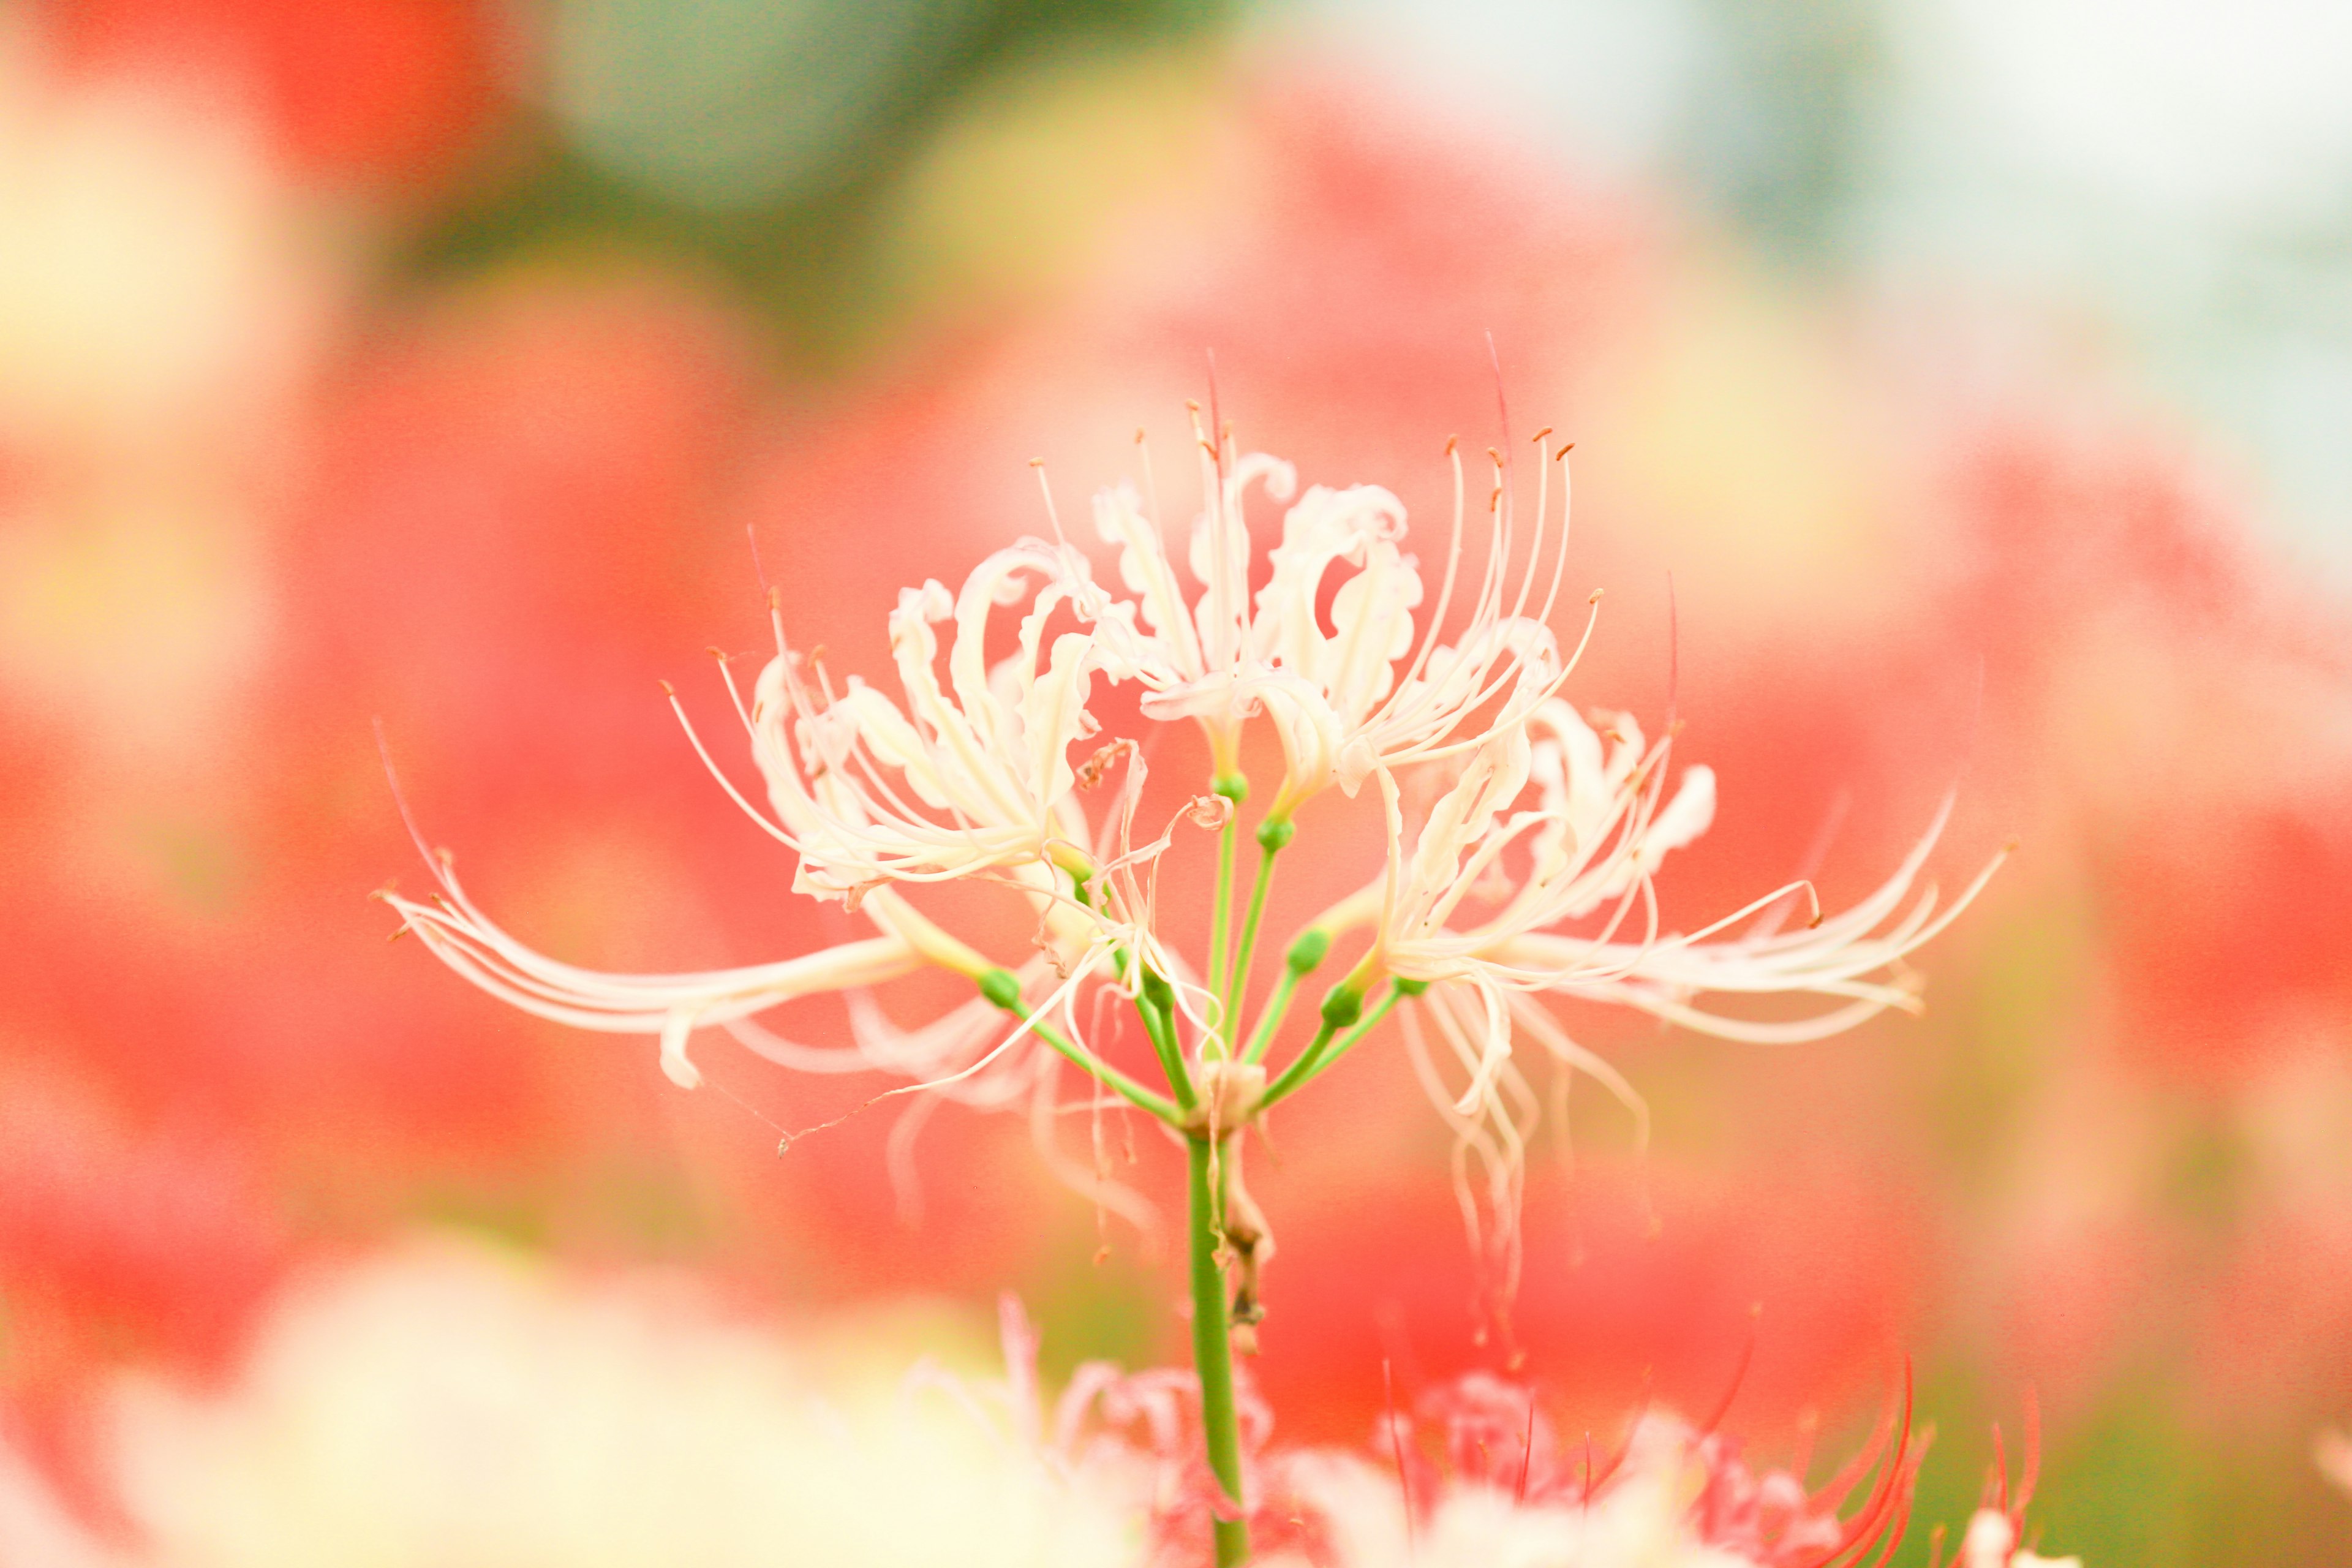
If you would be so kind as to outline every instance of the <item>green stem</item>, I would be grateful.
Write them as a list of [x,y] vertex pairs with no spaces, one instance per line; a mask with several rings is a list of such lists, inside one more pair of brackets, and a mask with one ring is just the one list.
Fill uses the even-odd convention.
[[1320,963],[1331,946],[1328,932],[1311,927],[1296,939],[1285,955],[1285,971],[1244,1056],[1252,1064],[1264,1058],[1287,1013],[1299,983]]
[[1304,1081],[1316,1062],[1342,1026],[1330,1022],[1328,1016],[1305,1049],[1269,1084],[1257,1101],[1257,1109],[1263,1110],[1291,1093]]
[[[1361,1014],[1360,995],[1342,986],[1335,988],[1324,1004],[1324,1021],[1313,1041],[1267,1089],[1256,1104],[1262,1111],[1321,1075],[1380,1024],[1402,996],[1416,994],[1424,987],[1411,981],[1395,981],[1386,987],[1370,1012]],[[1347,999],[1353,998],[1354,1011],[1349,1009]],[[1335,1023],[1335,1010],[1340,1015]]]
[[1087,1073],[1146,1111],[1172,1125],[1181,1125],[1185,1115],[1175,1103],[1142,1086],[1118,1069],[1078,1047],[1046,1023],[1039,1020],[1020,996],[1019,980],[1009,971],[995,968],[983,974],[979,983],[982,995],[999,1008],[1024,1021],[1041,1040]]
[[1236,1040],[1247,990],[1255,946],[1265,912],[1278,852],[1288,844],[1296,830],[1290,821],[1271,819],[1261,823],[1255,835],[1262,849],[1262,858],[1230,969],[1223,975],[1221,990],[1226,1016],[1234,1021]]
[[1199,1100],[1173,1032],[1173,991],[1166,978],[1146,967],[1135,994],[1136,1006],[1180,1108],[1188,1114],[1195,1109]]
[[[1238,811],[1240,800],[1246,793],[1246,782],[1235,776],[1217,779],[1213,787],[1234,805],[1221,831],[1218,867],[1213,900],[1207,982],[1223,1003],[1222,981],[1226,973],[1233,891],[1237,874]],[[1213,1046],[1220,1055],[1232,1055],[1233,1021],[1229,1012],[1219,1018],[1217,1029],[1204,1044],[1204,1050]]]
[[[1192,1339],[1208,1463],[1222,1489],[1238,1508],[1242,1493],[1241,1455],[1234,1385],[1228,1302],[1222,1258],[1216,1149],[1207,1137],[1196,1134],[1187,1139],[1190,1182],[1190,1277],[1192,1302]],[[1217,1518],[1213,1522],[1217,1568],[1239,1568],[1249,1557],[1249,1533],[1246,1520]]]
[[1242,1058],[1246,1062],[1255,1063],[1262,1060],[1292,1002],[1300,979],[1297,972],[1286,967]]

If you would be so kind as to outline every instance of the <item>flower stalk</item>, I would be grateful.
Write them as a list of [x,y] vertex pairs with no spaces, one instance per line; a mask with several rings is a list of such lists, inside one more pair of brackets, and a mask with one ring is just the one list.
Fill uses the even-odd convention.
[[[1125,592],[1096,581],[1097,562],[1055,528],[991,554],[954,594],[935,579],[903,590],[887,625],[900,698],[790,647],[772,593],[775,652],[748,692],[719,664],[765,795],[740,789],[669,696],[694,751],[728,795],[794,858],[793,888],[872,928],[829,948],[747,968],[658,974],[601,974],[537,952],[493,922],[420,837],[436,888],[425,900],[382,895],[430,951],[461,976],[519,1008],[571,1026],[653,1037],[673,1082],[700,1084],[690,1037],[716,1026],[763,1058],[800,1072],[880,1072],[982,1109],[1026,1110],[1046,1145],[1062,1113],[1117,1099],[1163,1123],[1185,1144],[1192,1324],[1207,1461],[1223,1498],[1212,1523],[1221,1568],[1248,1557],[1233,1357],[1234,1321],[1255,1323],[1265,1230],[1236,1173],[1244,1138],[1267,1110],[1320,1078],[1397,1011],[1416,1072],[1496,1199],[1495,1235],[1513,1237],[1528,1045],[1619,1094],[1645,1129],[1646,1108],[1608,1061],[1573,1039],[1544,998],[1616,1004],[1721,1037],[1774,1044],[1827,1037],[1884,1009],[1918,1006],[1906,959],[1972,899],[1982,877],[1948,905],[1921,879],[1943,816],[1874,894],[1827,918],[1801,882],[1687,933],[1663,924],[1653,879],[1662,860],[1707,830],[1715,806],[1713,773],[1691,766],[1668,794],[1670,736],[1648,742],[1633,714],[1580,710],[1559,695],[1595,624],[1566,652],[1552,628],[1568,532],[1566,466],[1556,529],[1548,517],[1554,464],[1543,433],[1532,531],[1515,509],[1508,462],[1494,453],[1485,566],[1465,560],[1463,454],[1448,442],[1456,505],[1431,608],[1399,499],[1377,485],[1297,489],[1291,466],[1195,424],[1204,493],[1185,552],[1129,485],[1098,493],[1092,521]],[[1341,898],[1295,939],[1254,1022],[1247,1012],[1259,939],[1299,815],[1325,792],[1371,791],[1386,819]],[[1196,724],[1208,743],[1207,789],[1160,828],[1141,820],[1150,742],[1137,734],[1108,735],[1090,704],[1098,683],[1136,689],[1142,727]],[[1171,951],[1157,922],[1163,856],[1188,831],[1216,833],[1206,962]],[[934,883],[978,883],[1023,910],[983,931],[1027,938],[1019,961],[1001,963],[917,906]],[[1238,905],[1244,730],[1271,728],[1284,773],[1253,836],[1261,851],[1245,905]],[[863,994],[926,968],[962,974],[979,994],[918,1027],[899,1028]],[[1269,1083],[1265,1065],[1305,981],[1344,940],[1356,962],[1322,999],[1311,1039]],[[817,1047],[784,1039],[760,1018],[818,993],[850,994],[848,1039]],[[1168,1092],[1111,1065],[1112,1038],[1090,1038],[1111,994],[1133,1001]],[[1260,567],[1243,503],[1251,491],[1289,506]],[[1811,1014],[1744,1017],[1717,1006],[1722,995],[1812,998]],[[1065,1100],[1066,1063],[1090,1083],[1080,1107]],[[1783,931],[1801,896],[1811,921]]]
[[1216,1138],[1197,1131],[1187,1138],[1190,1277],[1193,1351],[1207,1461],[1224,1498],[1211,1521],[1218,1568],[1234,1568],[1247,1561],[1250,1551],[1244,1492],[1222,1219],[1224,1162]]

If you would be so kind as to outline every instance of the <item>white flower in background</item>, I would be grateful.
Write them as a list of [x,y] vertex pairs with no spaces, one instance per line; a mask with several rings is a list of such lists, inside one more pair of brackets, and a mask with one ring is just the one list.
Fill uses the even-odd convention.
[[685,1278],[570,1279],[517,1257],[428,1240],[317,1279],[280,1300],[234,1380],[217,1391],[126,1381],[102,1426],[98,1474],[131,1527],[128,1545],[103,1545],[45,1498],[37,1479],[0,1450],[0,1560],[14,1568],[446,1568],[453,1564],[531,1564],[541,1568],[1141,1568],[1142,1510],[1122,1477],[1067,1468],[1014,1439],[940,1377],[908,1379],[908,1362],[941,1325],[877,1308],[791,1333],[728,1316]]
[[1990,1508],[1979,1510],[1970,1520],[1952,1568],[2083,1568],[2080,1557],[2048,1558],[2018,1545],[2019,1531],[2017,1520],[2011,1513]]
[[[103,1404],[90,1478],[130,1529],[105,1538],[80,1524],[34,1468],[0,1446],[0,1559],[14,1568],[436,1568],[454,1563],[531,1563],[537,1568],[1206,1568],[1210,1546],[1199,1505],[1213,1484],[1190,1444],[1200,1405],[1191,1373],[1085,1363],[1058,1392],[1040,1384],[1035,1331],[1010,1298],[1000,1310],[1001,1373],[970,1326],[931,1310],[874,1305],[790,1329],[725,1311],[688,1275],[580,1275],[476,1244],[427,1237],[299,1281],[278,1299],[230,1379],[203,1390],[126,1373]],[[1429,1391],[1360,1450],[1276,1447],[1266,1408],[1245,1395],[1248,1492],[1265,1568],[1776,1568],[1867,1562],[1902,1524],[1921,1451],[1893,1410],[1867,1447],[1822,1484],[1747,1466],[1731,1440],[1653,1410],[1619,1436],[1567,1444],[1526,1386],[1476,1374]],[[2061,1568],[2058,1562],[2011,1551],[2013,1516],[1988,1510],[1972,1524],[1956,1568]]]
[[54,757],[88,773],[68,787],[89,808],[91,853],[120,857],[123,824],[184,811],[193,786],[243,774],[248,717],[273,657],[287,433],[311,417],[304,400],[360,268],[342,225],[323,223],[269,155],[259,130],[187,59],[165,73],[90,69],[62,46],[53,15],[17,5],[0,13],[0,709],[71,742]]
[[2323,1428],[2314,1439],[2314,1460],[2321,1473],[2348,1496],[2352,1496],[2352,1436],[2336,1428]]

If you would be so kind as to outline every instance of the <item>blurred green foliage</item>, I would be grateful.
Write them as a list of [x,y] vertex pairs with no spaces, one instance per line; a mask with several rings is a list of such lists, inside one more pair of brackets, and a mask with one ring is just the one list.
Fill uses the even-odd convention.
[[[692,13],[698,25],[737,25],[769,47],[761,77],[722,70],[716,60],[676,46],[675,16],[645,11],[638,37],[649,40],[646,69],[689,70],[698,59],[715,79],[707,103],[685,89],[632,108],[634,122],[685,145],[713,133],[692,118],[747,113],[747,85],[766,84],[780,103],[828,80],[842,58],[894,49],[896,69],[870,72],[863,94],[835,94],[825,115],[800,115],[794,124],[823,146],[803,150],[787,136],[764,144],[775,163],[772,180],[738,170],[727,199],[710,199],[688,180],[662,181],[589,147],[554,104],[513,118],[508,145],[485,161],[491,174],[415,237],[398,270],[425,282],[549,248],[648,250],[710,267],[769,317],[784,353],[807,372],[843,369],[887,321],[892,300],[875,268],[887,195],[967,88],[1025,58],[1045,52],[1132,48],[1202,37],[1229,18],[1227,0],[920,0],[911,12],[817,1],[741,13],[708,4]],[[625,40],[604,39],[604,71],[626,70]],[[887,36],[862,41],[860,31],[883,29]],[[751,23],[769,17],[769,36]]]

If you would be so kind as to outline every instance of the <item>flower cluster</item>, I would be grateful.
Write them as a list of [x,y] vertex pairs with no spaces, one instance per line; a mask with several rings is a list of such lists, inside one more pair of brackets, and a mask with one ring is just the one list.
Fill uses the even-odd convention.
[[[853,910],[872,933],[827,949],[745,969],[669,974],[595,973],[540,954],[502,930],[462,891],[445,854],[429,856],[441,886],[429,902],[386,892],[408,929],[462,975],[519,1007],[569,1025],[657,1037],[668,1076],[696,1085],[688,1037],[712,1025],[788,1068],[879,1071],[975,1104],[1057,1109],[1066,1062],[1118,1100],[1217,1142],[1329,1068],[1394,1008],[1416,1068],[1461,1142],[1460,1171],[1493,1219],[1507,1272],[1522,1151],[1540,1108],[1518,1059],[1526,1045],[1605,1084],[1641,1116],[1639,1097],[1544,1004],[1551,996],[1616,1004],[1729,1039],[1781,1043],[1829,1036],[1884,1009],[1916,1006],[1904,957],[1938,932],[1983,881],[1946,906],[1920,878],[1943,816],[1876,891],[1846,911],[1781,929],[1811,889],[1794,883],[1693,931],[1668,927],[1653,889],[1660,861],[1706,831],[1716,806],[1713,773],[1689,766],[1668,792],[1671,732],[1652,740],[1631,713],[1579,710],[1560,694],[1598,614],[1595,593],[1573,649],[1555,637],[1568,532],[1568,453],[1539,433],[1533,527],[1522,525],[1509,459],[1491,449],[1483,549],[1472,550],[1464,462],[1453,442],[1453,530],[1436,566],[1407,552],[1405,507],[1381,487],[1298,489],[1292,467],[1206,431],[1193,413],[1202,500],[1181,556],[1160,519],[1142,437],[1143,490],[1123,483],[1094,497],[1094,534],[1115,557],[1116,590],[1060,527],[989,555],[953,594],[936,579],[903,591],[888,623],[898,698],[791,646],[771,595],[777,650],[746,692],[720,661],[764,788],[746,794],[687,726],[705,763],[743,809],[797,858],[796,891]],[[1318,795],[1371,787],[1385,807],[1386,835],[1355,893],[1321,913],[1291,943],[1254,1027],[1244,1027],[1255,942],[1276,858]],[[966,974],[981,994],[929,1025],[904,1029],[854,997],[850,1042],[824,1047],[783,1039],[757,1016],[813,992],[857,993],[929,964]],[[1159,920],[1159,876],[1188,825],[1220,837],[1214,922],[1205,956],[1179,952]],[[919,909],[923,888],[950,879],[998,883],[1034,917],[1029,952],[988,955]],[[1211,759],[1207,784],[1157,826],[1142,822],[1150,729],[1197,725]],[[1262,858],[1245,918],[1237,897],[1243,734],[1260,721],[1280,741],[1284,776],[1254,829]],[[1167,1081],[1163,1092],[1111,1065],[1092,995],[1106,991],[1135,1005]],[[1309,1043],[1278,1067],[1268,1059],[1299,984],[1330,952],[1355,950]],[[1758,1018],[1721,1008],[1725,995],[1814,998],[1812,1010]],[[1276,543],[1258,559],[1247,513],[1255,497],[1286,506]],[[1098,694],[1132,687],[1139,727],[1108,733]]]
[[[1251,1521],[1263,1563],[1281,1568],[1471,1568],[1504,1562],[1674,1565],[1677,1568],[1847,1568],[1886,1560],[1902,1537],[1924,1448],[1906,1403],[1891,1407],[1872,1439],[1823,1483],[1812,1487],[1790,1470],[1751,1468],[1732,1439],[1658,1409],[1641,1412],[1620,1432],[1564,1437],[1531,1387],[1475,1373],[1434,1388],[1382,1419],[1366,1449],[1276,1446],[1270,1412],[1245,1396],[1244,1430],[1250,1458],[1241,1512]],[[1143,1560],[1159,1568],[1180,1568],[1209,1559],[1204,1521],[1223,1501],[1190,1442],[1198,1410],[1192,1377],[1171,1368],[1130,1374],[1104,1363],[1082,1365],[1048,1412],[1025,1368],[1034,1356],[1034,1335],[1008,1297],[1003,1334],[1010,1380],[992,1401],[1051,1472],[1099,1496],[1124,1493],[1149,1522]]]

